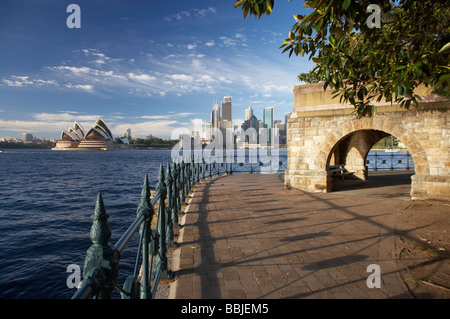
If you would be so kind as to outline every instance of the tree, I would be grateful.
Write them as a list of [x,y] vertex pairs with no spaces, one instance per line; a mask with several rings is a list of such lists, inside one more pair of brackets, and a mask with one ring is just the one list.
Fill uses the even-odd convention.
[[[376,110],[372,103],[384,99],[389,102],[399,103],[404,109],[409,109],[411,105],[417,106],[421,97],[415,93],[417,87],[422,84],[432,88],[433,93],[449,98],[450,70],[450,8],[448,1],[430,0],[398,0],[394,1],[372,0],[306,0],[304,6],[313,10],[309,15],[293,15],[296,21],[287,38],[282,44],[283,52],[302,56],[307,55],[316,65],[310,72],[299,74],[298,79],[307,83],[324,82],[324,90],[328,87],[333,89],[334,97],[339,97],[341,103],[348,102],[352,104],[358,117],[373,115]],[[234,7],[242,7],[244,18],[249,14],[259,18],[264,14],[272,13],[274,0],[237,0]],[[379,18],[380,25],[372,23]]]

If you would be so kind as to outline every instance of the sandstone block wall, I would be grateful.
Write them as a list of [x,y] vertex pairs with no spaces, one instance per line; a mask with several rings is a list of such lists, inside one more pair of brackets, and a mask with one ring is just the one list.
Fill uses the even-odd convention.
[[351,106],[340,104],[330,104],[330,92],[324,92],[321,85],[298,86],[294,90],[294,110],[288,122],[287,138],[288,148],[288,168],[285,173],[285,187],[314,192],[326,192],[331,190],[332,178],[327,172],[329,165],[345,164],[348,169],[354,171],[357,177],[363,179],[367,178],[366,156],[372,146],[380,139],[390,134],[399,139],[408,149],[412,156],[415,166],[415,175],[412,176],[411,195],[412,199],[426,199],[433,198],[450,200],[450,102],[433,96],[425,100],[418,109],[405,110],[396,105],[380,104],[376,116],[356,119]]

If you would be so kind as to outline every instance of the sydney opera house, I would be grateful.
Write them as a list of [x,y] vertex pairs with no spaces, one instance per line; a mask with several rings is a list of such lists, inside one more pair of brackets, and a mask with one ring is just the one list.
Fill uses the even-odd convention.
[[61,131],[61,139],[57,141],[55,148],[52,150],[104,150],[113,149],[119,147],[114,143],[114,139],[111,131],[105,122],[100,118],[98,118],[93,127],[86,132],[79,123],[75,121],[73,127],[71,127],[66,131]]

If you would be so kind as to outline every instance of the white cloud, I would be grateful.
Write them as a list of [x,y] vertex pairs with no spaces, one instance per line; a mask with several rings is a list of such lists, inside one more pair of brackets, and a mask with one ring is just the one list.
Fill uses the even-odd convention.
[[90,92],[94,92],[93,91],[94,86],[89,84],[84,84],[86,85],[80,84],[78,84],[74,85],[69,83],[64,86],[68,88],[73,88],[82,90]]
[[1,80],[6,86],[13,87],[21,87],[30,86],[37,85],[35,86],[52,85],[58,85],[56,81],[54,80],[32,79],[28,76],[22,76],[12,75],[9,80],[5,78]]
[[139,82],[146,83],[150,83],[157,79],[156,78],[156,77],[146,74],[143,74],[137,75],[133,73],[128,73],[128,77],[133,80],[135,80]]
[[164,17],[164,19],[162,20],[169,22],[178,21],[190,18],[194,16],[198,17],[203,18],[207,17],[209,15],[213,15],[217,12],[216,8],[212,7],[209,7],[205,9],[193,9],[186,11],[181,11],[175,14]]
[[183,74],[174,74],[167,76],[174,80],[181,81],[185,81],[183,82],[189,81],[193,81],[194,79],[194,77],[189,75]]
[[209,8],[205,9],[196,10],[196,14],[202,17],[204,17],[208,15],[209,14],[215,14],[217,12],[216,8],[212,7],[207,7]]
[[65,112],[53,113],[35,113],[33,116],[35,119],[44,122],[54,122],[67,121],[73,123],[73,121],[90,121],[94,122],[100,116],[98,115],[85,115],[78,113],[80,112],[68,111],[63,111]]
[[182,11],[175,14],[168,16],[164,17],[164,19],[162,20],[170,22],[173,21],[177,21],[190,17],[190,13],[186,11]]

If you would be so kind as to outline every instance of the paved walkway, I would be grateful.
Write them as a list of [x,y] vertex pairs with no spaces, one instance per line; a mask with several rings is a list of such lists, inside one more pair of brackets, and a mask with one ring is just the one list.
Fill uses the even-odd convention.
[[[391,199],[344,194],[337,192],[322,194],[283,189],[283,175],[232,175],[209,180],[197,186],[184,219],[184,227],[180,234],[179,266],[178,277],[173,287],[172,297],[181,299],[236,298],[410,298],[409,294],[397,270],[393,254],[395,215],[408,205],[408,201]],[[367,267],[372,264],[379,264],[381,272],[381,288],[367,288],[367,279],[371,272],[367,272]]]

